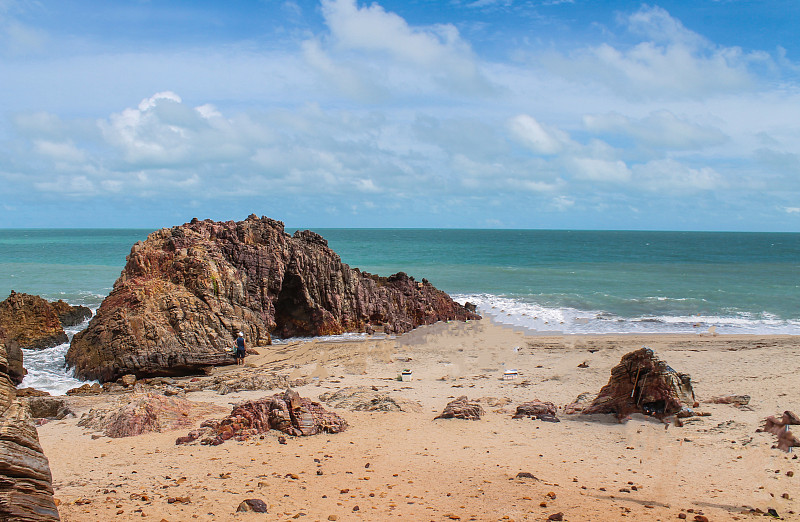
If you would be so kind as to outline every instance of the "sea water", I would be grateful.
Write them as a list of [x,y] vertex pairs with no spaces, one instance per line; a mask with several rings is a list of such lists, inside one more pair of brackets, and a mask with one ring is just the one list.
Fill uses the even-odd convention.
[[[800,334],[800,233],[727,233],[616,231],[348,229],[316,229],[348,265],[383,276],[403,271],[421,281],[424,277],[459,301],[476,303],[481,314],[491,316],[494,321],[537,332],[584,333],[701,333],[714,326],[717,333],[764,334]],[[118,276],[133,243],[145,239],[150,230],[77,229],[0,230],[0,300],[14,290],[97,309]],[[23,384],[58,393],[80,384],[63,365],[68,344],[39,352],[25,351],[25,365],[29,373]],[[67,332],[70,337],[86,324]]]

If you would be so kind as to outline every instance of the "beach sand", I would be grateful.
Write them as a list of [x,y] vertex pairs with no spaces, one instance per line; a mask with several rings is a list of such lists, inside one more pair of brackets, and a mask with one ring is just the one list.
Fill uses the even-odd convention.
[[[507,328],[484,320],[426,326],[396,339],[371,338],[346,342],[314,341],[258,348],[260,355],[247,357],[247,366],[307,379],[310,383],[295,389],[303,396],[315,399],[321,394],[352,386],[368,386],[420,405],[417,411],[369,412],[330,408],[345,418],[351,427],[341,433],[289,439],[279,445],[276,431],[244,442],[228,441],[218,447],[174,444],[188,429],[116,439],[92,437],[92,432],[77,426],[77,418],[49,422],[38,429],[50,465],[61,518],[66,521],[146,519],[153,520],[544,520],[559,512],[565,520],[677,520],[682,511],[690,521],[700,514],[711,521],[763,519],[749,510],[774,508],[785,520],[800,519],[800,491],[800,459],[772,448],[775,436],[756,432],[766,416],[789,410],[800,412],[800,338],[790,336],[662,335],[544,336]],[[612,416],[568,416],[559,411],[560,423],[511,418],[517,404],[537,398],[563,407],[583,392],[598,393],[623,355],[645,344],[677,371],[691,374],[699,409],[711,416],[689,418],[682,428],[638,415],[621,424]],[[434,419],[451,399],[463,395],[481,401],[486,413],[480,420]],[[211,391],[187,393],[186,399],[225,406],[279,392],[280,390],[221,394]],[[713,396],[747,393],[752,399],[746,408],[702,402]],[[262,499],[270,509],[267,514],[235,513],[241,500]],[[69,398],[78,416],[111,396]],[[515,380],[502,380],[503,371],[514,368],[520,373]],[[413,370],[411,382],[396,379],[403,369]],[[243,371],[233,366],[215,369],[215,375]],[[522,471],[536,478],[515,478]]]

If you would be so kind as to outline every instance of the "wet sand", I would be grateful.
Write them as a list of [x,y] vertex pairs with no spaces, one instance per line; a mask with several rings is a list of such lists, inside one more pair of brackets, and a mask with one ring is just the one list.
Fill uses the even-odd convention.
[[[683,511],[691,521],[700,513],[710,521],[763,519],[749,510],[774,508],[786,520],[799,519],[800,479],[800,459],[772,448],[775,436],[755,432],[767,415],[800,410],[800,338],[791,336],[671,335],[535,336],[484,321],[426,326],[396,339],[371,338],[347,342],[314,341],[258,348],[260,355],[247,357],[245,370],[233,366],[217,369],[214,375],[250,371],[274,372],[309,381],[296,391],[309,398],[352,386],[367,386],[420,405],[407,411],[369,412],[330,408],[350,423],[346,432],[291,439],[279,445],[277,431],[243,442],[229,441],[219,446],[175,446],[175,439],[187,433],[186,429],[119,439],[95,438],[72,418],[41,425],[39,436],[50,462],[62,521],[147,519],[166,520],[543,520],[559,512],[565,520],[676,520]],[[517,404],[537,398],[563,407],[584,392],[598,393],[622,355],[646,345],[677,371],[691,374],[699,409],[711,415],[687,419],[683,428],[638,415],[623,424],[611,416],[560,416],[560,424],[511,418]],[[480,400],[486,412],[481,420],[434,419],[451,399],[463,395]],[[187,392],[185,399],[224,406],[282,391],[276,390],[219,394],[213,391]],[[710,397],[729,394],[750,394],[749,407],[704,403]],[[250,498],[262,499],[270,508],[267,514],[235,513],[240,501]],[[70,398],[78,416],[111,396]],[[503,371],[514,368],[520,374],[515,380],[502,380]],[[413,370],[410,383],[396,380],[403,369]],[[516,478],[521,471],[537,478]]]

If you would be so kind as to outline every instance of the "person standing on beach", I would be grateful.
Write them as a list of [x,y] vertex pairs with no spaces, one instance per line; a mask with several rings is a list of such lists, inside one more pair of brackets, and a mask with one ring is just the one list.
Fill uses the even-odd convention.
[[243,365],[246,351],[245,341],[243,332],[239,332],[236,341],[236,356],[237,365]]

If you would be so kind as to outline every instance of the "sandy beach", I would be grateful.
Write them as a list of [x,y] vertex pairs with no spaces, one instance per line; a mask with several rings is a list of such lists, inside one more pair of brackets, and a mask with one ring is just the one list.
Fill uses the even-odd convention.
[[[756,520],[771,508],[786,520],[800,519],[800,459],[772,448],[775,436],[756,432],[766,416],[800,409],[800,339],[792,336],[676,335],[545,336],[501,326],[485,320],[423,327],[395,339],[376,337],[346,342],[312,341],[262,347],[241,366],[217,368],[210,377],[239,372],[269,372],[308,382],[294,389],[311,399],[346,388],[363,386],[396,399],[405,411],[353,411],[322,404],[346,419],[350,427],[341,433],[289,439],[280,445],[277,431],[242,442],[230,440],[219,446],[174,444],[188,429],[111,439],[76,425],[82,414],[116,396],[112,394],[67,399],[77,416],[39,426],[40,440],[50,463],[60,515],[64,521],[147,519],[158,520],[544,520],[560,512],[564,520],[677,520],[682,512],[688,520]],[[612,416],[559,415],[560,423],[511,418],[519,403],[537,399],[563,407],[583,392],[598,393],[622,355],[645,345],[679,372],[690,373],[700,410],[711,415],[685,419],[682,427],[637,415],[621,424]],[[185,399],[221,406],[220,412],[230,411],[231,405],[282,391],[277,389],[220,394],[210,390],[186,393]],[[480,420],[434,419],[450,400],[463,395],[480,402],[486,413]],[[260,498],[268,505],[268,514],[236,513],[240,501]],[[751,396],[747,407],[704,402],[727,393]],[[403,369],[412,370],[412,381],[402,382],[396,379]],[[504,370],[518,369],[517,379],[502,380]]]

